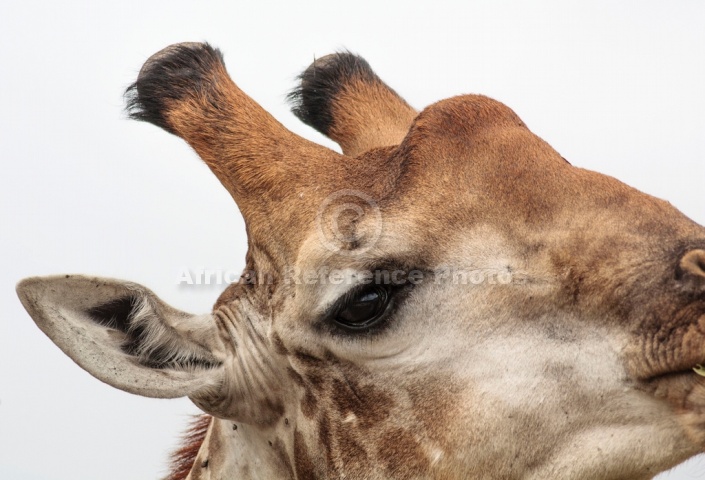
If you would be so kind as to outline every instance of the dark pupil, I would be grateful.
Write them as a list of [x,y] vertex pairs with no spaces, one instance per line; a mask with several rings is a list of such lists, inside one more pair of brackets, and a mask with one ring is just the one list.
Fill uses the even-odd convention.
[[383,312],[386,305],[387,294],[385,290],[379,287],[374,287],[362,292],[345,304],[337,316],[337,320],[342,323],[349,326],[364,326],[372,322]]

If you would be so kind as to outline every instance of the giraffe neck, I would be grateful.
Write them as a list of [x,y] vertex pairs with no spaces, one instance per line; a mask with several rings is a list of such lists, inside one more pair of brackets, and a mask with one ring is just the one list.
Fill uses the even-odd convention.
[[205,437],[189,474],[186,480],[206,480],[224,478],[248,479],[295,478],[293,464],[293,435],[283,429],[270,428],[264,431],[255,426],[219,419],[213,417]]

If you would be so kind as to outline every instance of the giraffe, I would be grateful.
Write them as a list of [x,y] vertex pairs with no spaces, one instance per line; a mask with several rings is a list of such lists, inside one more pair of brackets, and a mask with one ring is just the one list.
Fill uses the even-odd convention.
[[290,133],[232,82],[219,50],[201,42],[170,45],[148,59],[127,94],[130,115],[181,137],[194,149],[233,197],[245,220],[249,245],[244,274],[220,295],[210,314],[194,315],[174,309],[142,285],[114,279],[74,275],[27,278],[16,286],[21,301],[40,329],[80,366],[105,383],[134,394],[159,398],[189,397],[205,414],[192,429],[190,441],[177,455],[171,479],[271,478],[412,478],[647,479],[700,452],[705,444],[705,384],[699,364],[705,362],[705,230],[664,201],[648,196],[610,177],[573,166],[536,135],[505,104],[477,94],[448,98],[417,112],[379,78],[362,58],[346,52],[320,58],[305,71],[291,97],[297,117],[340,144],[342,155]]

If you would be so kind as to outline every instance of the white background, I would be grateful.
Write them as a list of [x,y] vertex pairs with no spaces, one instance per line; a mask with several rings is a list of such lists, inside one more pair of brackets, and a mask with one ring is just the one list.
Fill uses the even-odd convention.
[[[243,223],[228,194],[184,142],[151,125],[125,120],[121,94],[149,55],[173,42],[207,40],[223,50],[229,71],[242,88],[292,130],[317,141],[324,140],[290,114],[283,95],[294,86],[294,77],[316,57],[345,47],[363,55],[383,78],[416,108],[458,93],[485,93],[511,106],[529,126],[575,165],[611,174],[640,189],[668,200],[702,225],[705,221],[705,4],[701,1],[483,2],[347,2],[199,2],[191,1],[49,2],[2,0],[0,7],[0,266],[0,479],[154,479],[165,472],[166,458],[193,408],[186,400],[145,400],[103,385],[76,366],[36,328],[15,297],[14,284],[22,277],[39,274],[85,273],[129,279],[145,284],[174,306],[197,313],[209,310],[223,286],[179,287],[176,280],[182,268],[242,269],[246,245]],[[705,478],[705,464],[698,458],[667,478]]]

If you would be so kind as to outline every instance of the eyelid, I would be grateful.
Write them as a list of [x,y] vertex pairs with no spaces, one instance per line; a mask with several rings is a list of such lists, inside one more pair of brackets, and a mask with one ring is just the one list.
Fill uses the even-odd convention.
[[340,309],[362,292],[370,284],[363,284],[359,283],[350,287],[343,294],[338,296],[333,302],[329,304],[325,310],[323,317],[327,319],[332,319]]
[[[381,332],[395,322],[390,321],[394,318],[395,312],[407,297],[412,289],[415,285],[410,283],[404,283],[400,285],[390,284],[381,284],[370,283],[366,284],[358,284],[348,290],[329,306],[316,324],[335,335],[343,335],[351,337]],[[359,329],[349,328],[342,325],[336,320],[337,313],[360,294],[372,285],[385,286],[388,290],[388,301],[385,307],[384,313],[372,324],[367,327]]]
[[358,282],[359,272],[356,271],[348,276],[344,281],[339,284],[332,284],[323,289],[324,294],[322,298],[319,299],[317,311],[320,312],[319,316],[324,317],[344,298],[345,298],[365,284]]
[[[357,294],[359,290],[373,284],[386,284],[392,286],[396,290],[400,290],[396,287],[417,285],[433,273],[427,269],[413,266],[409,264],[387,260],[376,264],[374,268],[364,269],[356,269],[352,268],[331,270],[326,272],[325,276],[316,276],[314,283],[303,282],[303,288],[309,290],[301,298],[308,298],[315,302],[315,307],[309,310],[313,317],[319,319],[314,323],[321,324],[326,323],[332,314],[345,298]],[[321,282],[325,282],[327,288],[320,289]],[[304,277],[296,277],[303,281]]]

